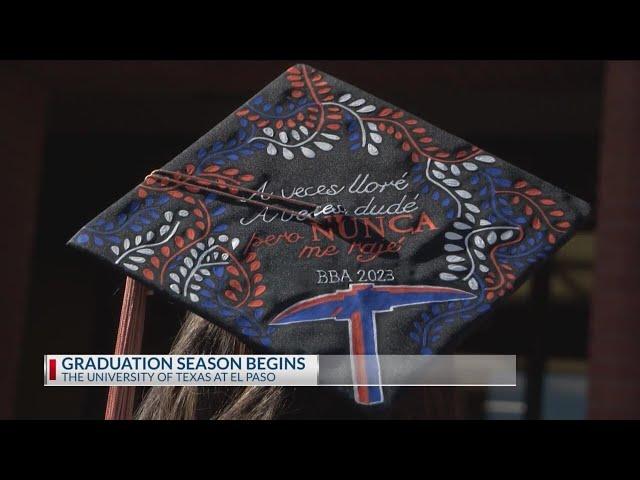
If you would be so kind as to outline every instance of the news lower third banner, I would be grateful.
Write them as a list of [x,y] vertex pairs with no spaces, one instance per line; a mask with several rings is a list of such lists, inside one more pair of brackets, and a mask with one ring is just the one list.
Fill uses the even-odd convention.
[[44,355],[44,386],[51,386],[236,386],[343,386],[366,385],[399,386],[516,386],[516,355],[388,355],[370,356],[330,355]]

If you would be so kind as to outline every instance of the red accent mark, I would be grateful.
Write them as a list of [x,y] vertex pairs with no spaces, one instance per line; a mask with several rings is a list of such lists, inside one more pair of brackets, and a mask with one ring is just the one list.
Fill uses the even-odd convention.
[[54,359],[49,359],[49,380],[53,381],[56,380],[56,360]]

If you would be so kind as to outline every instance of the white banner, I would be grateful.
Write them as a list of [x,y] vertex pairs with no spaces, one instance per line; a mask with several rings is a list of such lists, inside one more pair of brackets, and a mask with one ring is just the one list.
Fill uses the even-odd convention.
[[318,355],[45,355],[45,386],[169,386],[173,385],[244,386],[309,386],[318,384]]
[[198,386],[363,386],[516,386],[516,357],[512,355],[382,355],[378,356],[318,355],[45,355],[44,386],[171,386],[175,385]]

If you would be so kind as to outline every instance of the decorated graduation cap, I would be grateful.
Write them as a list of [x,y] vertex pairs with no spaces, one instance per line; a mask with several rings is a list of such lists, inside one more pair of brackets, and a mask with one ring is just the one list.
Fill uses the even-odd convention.
[[[342,354],[360,355],[369,360],[352,365],[354,401],[367,406],[385,401],[377,354],[437,354],[496,302],[511,293],[531,268],[566,242],[589,209],[586,203],[481,149],[347,83],[303,64],[289,69],[161,169],[150,172],[132,190],[80,230],[69,243],[121,269],[128,277],[116,353],[134,353],[139,349],[141,328],[133,324],[143,314],[145,286],[161,291],[199,315],[234,334],[258,351],[278,353]],[[112,389],[108,417],[117,417],[131,406],[132,398]]]

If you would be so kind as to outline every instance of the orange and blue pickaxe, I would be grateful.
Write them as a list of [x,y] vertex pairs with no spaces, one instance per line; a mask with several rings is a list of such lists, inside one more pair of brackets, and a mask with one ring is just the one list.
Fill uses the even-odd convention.
[[465,300],[475,298],[473,294],[453,288],[432,286],[392,285],[385,286],[364,283],[351,285],[348,289],[318,296],[300,301],[278,314],[270,323],[276,325],[283,325],[324,320],[349,321],[350,348],[352,357],[352,375],[356,402],[363,404],[374,404],[383,402],[382,382],[377,348],[376,313],[392,311],[401,307],[431,303]]

